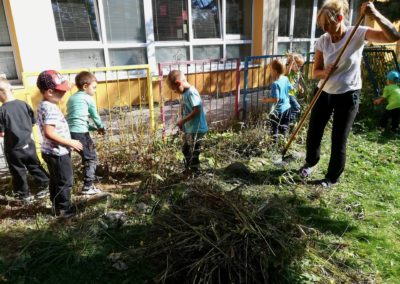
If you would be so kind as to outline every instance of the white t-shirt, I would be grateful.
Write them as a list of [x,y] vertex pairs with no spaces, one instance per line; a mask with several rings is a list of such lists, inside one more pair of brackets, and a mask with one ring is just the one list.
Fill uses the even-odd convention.
[[[360,26],[357,30],[343,54],[337,66],[338,67],[326,83],[322,90],[330,94],[341,94],[353,90],[358,90],[362,88],[361,73],[361,65],[362,53],[365,43],[366,45],[365,36],[368,27]],[[331,64],[332,65],[355,27],[348,27],[345,36],[338,42],[332,44],[331,36],[327,33],[323,34],[318,40],[315,48],[323,53],[324,62],[324,66]],[[320,80],[317,87],[321,87],[323,80]]]

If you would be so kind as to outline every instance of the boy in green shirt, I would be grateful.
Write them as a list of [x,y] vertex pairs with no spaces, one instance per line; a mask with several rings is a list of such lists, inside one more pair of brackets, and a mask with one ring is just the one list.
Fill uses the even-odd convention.
[[386,110],[381,120],[381,126],[385,129],[388,123],[389,119],[391,119],[391,129],[394,133],[398,130],[400,118],[400,86],[398,85],[400,82],[400,73],[394,70],[387,73],[387,85],[384,89],[382,97],[378,98],[379,99],[374,100],[374,104],[381,104],[385,100],[389,101],[387,107],[386,105]]
[[[77,87],[79,91],[72,95],[68,101],[67,106],[67,120],[72,138],[80,141],[83,146],[83,150],[78,153],[82,156],[82,161],[84,168],[84,183],[81,194],[86,195],[94,195],[102,192],[93,183],[95,179],[95,172],[97,164],[97,157],[95,147],[88,130],[96,130],[101,134],[105,134],[104,126],[98,113],[93,98],[96,92],[97,81],[95,76],[91,72],[83,71],[76,76],[75,81]],[[89,117],[93,120],[95,126],[89,125]]]

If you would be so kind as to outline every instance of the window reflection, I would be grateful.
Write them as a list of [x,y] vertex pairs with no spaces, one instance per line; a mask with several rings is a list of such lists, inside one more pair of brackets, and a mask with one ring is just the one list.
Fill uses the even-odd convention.
[[192,6],[192,17],[194,38],[220,38],[220,1],[216,0],[191,0]]

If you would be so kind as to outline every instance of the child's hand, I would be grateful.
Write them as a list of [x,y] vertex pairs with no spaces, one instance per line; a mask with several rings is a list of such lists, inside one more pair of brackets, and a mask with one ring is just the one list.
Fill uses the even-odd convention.
[[4,132],[0,132],[0,137],[4,137],[5,135],[5,133]]
[[184,121],[183,120],[179,120],[176,125],[177,125],[177,126],[181,131],[183,128]]
[[105,133],[106,133],[104,128],[98,128],[97,131],[97,133],[101,135],[105,135]]
[[373,104],[378,105],[382,103],[384,99],[385,98],[379,98],[374,100],[373,99]]
[[78,152],[83,150],[83,146],[79,140],[75,140],[71,139],[73,140],[69,140],[69,144],[68,145],[75,150],[78,151]]

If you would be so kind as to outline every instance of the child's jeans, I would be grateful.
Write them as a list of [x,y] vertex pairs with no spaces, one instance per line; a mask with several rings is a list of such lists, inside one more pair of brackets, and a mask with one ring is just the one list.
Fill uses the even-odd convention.
[[385,110],[384,114],[381,120],[381,126],[385,129],[389,121],[390,118],[391,120],[391,130],[396,132],[399,126],[400,118],[400,108],[394,108],[396,109],[389,110]]
[[301,107],[297,100],[295,96],[289,95],[290,107],[291,105],[290,112],[290,119],[291,121],[295,121],[297,120],[300,113]]
[[84,167],[83,173],[84,179],[84,187],[88,187],[92,186],[92,185],[95,180],[95,172],[97,164],[97,157],[94,143],[90,136],[89,132],[83,133],[75,133],[71,132],[71,138],[77,140],[81,142],[83,146],[83,150],[79,152],[79,153],[82,158],[82,163]]
[[27,179],[27,171],[33,176],[38,186],[43,188],[47,187],[49,183],[49,179],[47,174],[41,165],[38,159],[37,155],[34,141],[31,140],[30,142],[21,148],[8,150],[9,149],[5,149],[5,154],[6,158],[12,178],[13,188],[13,192],[21,196],[22,197],[26,197],[30,195]]
[[60,210],[64,210],[70,208],[71,204],[71,191],[73,184],[73,174],[71,157],[70,153],[62,156],[49,155],[42,153],[43,158],[47,164],[50,176],[50,183],[49,187],[50,191],[50,198],[53,205],[56,209]]
[[270,117],[271,125],[271,134],[274,140],[275,141],[276,141],[279,134],[282,134],[284,137],[287,133],[289,128],[290,118],[290,109],[289,109],[285,111],[281,113],[280,113],[276,111],[273,112]]
[[206,133],[185,133],[183,137],[184,143],[182,150],[185,160],[185,169],[188,170],[198,171],[200,166],[200,162],[199,158],[201,146],[201,142],[203,141],[205,134]]

